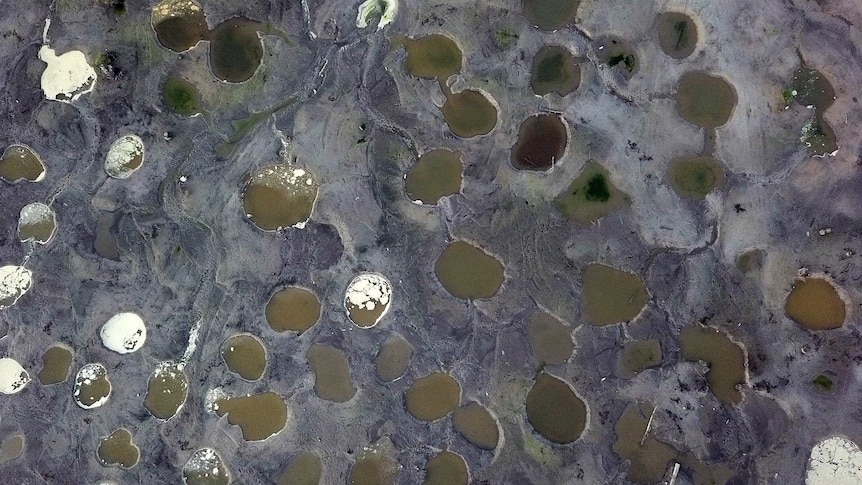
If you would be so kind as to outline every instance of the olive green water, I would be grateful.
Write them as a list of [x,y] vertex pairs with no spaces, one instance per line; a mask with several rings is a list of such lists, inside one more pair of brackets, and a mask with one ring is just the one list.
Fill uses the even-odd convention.
[[18,229],[19,240],[22,242],[33,241],[42,244],[48,243],[54,235],[57,228],[55,214],[53,210],[44,206],[47,211],[41,219],[35,220],[29,223],[25,223],[19,220]]
[[596,43],[595,50],[600,61],[622,74],[624,78],[629,79],[639,70],[639,61],[636,52],[629,42],[621,38],[614,36],[600,38]]
[[658,32],[659,44],[662,51],[667,55],[675,59],[682,59],[691,55],[696,47],[698,39],[697,27],[692,18],[685,14],[680,12],[664,12],[658,15],[656,23],[656,28]]
[[318,322],[321,314],[321,307],[318,297],[312,292],[304,288],[293,286],[289,286],[279,290],[273,294],[266,306],[265,313],[267,322],[272,329],[278,332],[295,331],[300,335]]
[[440,198],[459,193],[461,189],[462,175],[461,152],[445,149],[438,149],[423,153],[405,175],[405,189],[408,197],[413,201],[419,201],[427,205],[436,205]]
[[806,147],[810,155],[817,156],[821,156],[834,153],[839,148],[837,142],[837,137],[832,127],[823,117],[820,112],[815,112],[812,118],[803,127],[800,140]]
[[219,416],[227,414],[229,423],[241,427],[244,441],[259,441],[264,440],[278,433],[284,428],[287,418],[287,407],[283,397],[273,392],[266,392],[242,397],[234,397],[218,400],[216,411]]
[[349,365],[346,355],[340,350],[325,344],[314,344],[309,349],[306,356],[310,367],[315,376],[314,388],[316,395],[322,399],[334,402],[346,402],[354,396],[357,390],[352,383]]
[[412,76],[427,79],[436,79],[442,84],[452,75],[459,73],[462,67],[463,55],[461,50],[453,39],[443,34],[433,34],[413,39],[400,35],[393,38],[391,42],[392,47],[403,46],[408,54],[404,66],[406,72]]
[[14,461],[23,455],[26,442],[23,434],[17,434],[5,438],[0,446],[0,465],[10,461]]
[[737,97],[734,87],[722,77],[714,76],[702,71],[690,71],[683,75],[677,91],[677,111],[682,119],[700,127],[711,129],[719,127],[727,123],[731,116],[737,103]]
[[70,368],[73,361],[73,353],[71,349],[64,344],[56,344],[49,347],[45,352],[42,357],[43,366],[38,375],[38,379],[42,385],[50,385],[65,382],[68,377]]
[[118,216],[113,213],[100,213],[95,233],[94,245],[94,249],[97,254],[103,258],[109,259],[115,261],[120,261],[118,244],[114,235],[114,226]]
[[375,453],[370,453],[366,455],[358,457],[349,474],[348,481],[349,485],[395,485],[400,471],[398,465],[391,458]]
[[39,156],[31,149],[24,145],[13,144],[6,148],[0,158],[0,179],[10,183],[14,183],[23,180],[31,182],[36,182],[45,172],[45,167]]
[[676,450],[670,446],[656,439],[649,432],[650,419],[656,407],[648,403],[630,403],[618,420],[614,428],[616,440],[613,446],[613,451],[623,458],[631,462],[626,472],[628,479],[635,483],[649,485],[659,482],[670,464],[677,456]]
[[796,93],[792,95],[794,100],[805,106],[812,106],[821,113],[830,107],[835,102],[835,91],[831,83],[820,71],[803,66],[794,72],[791,83],[791,89]]
[[209,33],[210,47],[210,65],[213,75],[224,82],[239,83],[246,81],[252,77],[259,67],[263,56],[263,45],[258,32],[265,29],[265,25],[240,17],[236,17],[227,20],[218,25]]
[[76,377],[73,396],[76,402],[83,406],[91,406],[105,398],[109,397],[112,391],[112,386],[107,376],[106,370],[103,365],[95,364],[87,364],[86,368],[95,369],[95,376],[91,379],[85,379],[81,377],[80,372]]
[[766,257],[766,253],[764,250],[756,248],[750,248],[741,252],[736,259],[736,267],[743,273],[752,273],[762,269]]
[[556,164],[560,162],[565,152],[568,141],[568,131],[561,115],[555,113],[532,115],[521,124],[517,140],[511,150],[510,159],[513,167],[520,170],[539,171],[547,171],[552,169]]
[[444,83],[441,87],[446,98],[445,102],[441,109],[445,121],[452,133],[461,138],[472,138],[490,133],[496,127],[498,115],[497,110],[490,100],[482,93],[476,90],[467,89],[454,94]]
[[497,294],[504,281],[504,267],[500,261],[481,249],[463,241],[454,241],[444,250],[435,263],[435,273],[440,283],[451,295],[461,299],[468,300],[490,298]]
[[673,190],[682,197],[694,199],[703,199],[708,194],[723,187],[726,179],[723,165],[717,160],[711,157],[684,156],[672,159],[668,172],[668,179]]
[[497,447],[500,438],[498,425],[497,421],[484,406],[476,402],[455,409],[453,413],[453,425],[456,431],[464,437],[467,441],[481,449],[486,450],[493,450]]
[[383,382],[390,382],[396,380],[402,376],[406,370],[413,355],[413,349],[407,341],[403,339],[400,335],[396,335],[383,343],[375,359],[375,366],[377,375]]
[[200,41],[206,38],[208,32],[208,28],[204,14],[200,6],[196,1],[184,0],[163,0],[152,8],[152,25],[159,43],[164,47],[174,52],[183,52],[193,47]]
[[591,161],[586,163],[580,175],[571,183],[569,187],[554,199],[554,205],[566,217],[581,224],[587,224],[597,220],[617,209],[630,205],[630,197],[614,186],[607,171],[600,165]]
[[251,173],[241,195],[244,211],[252,222],[259,228],[266,231],[273,231],[301,224],[309,219],[317,197],[319,186],[309,173],[303,170],[286,165],[272,165],[263,167]]
[[97,456],[100,462],[104,466],[115,466],[126,469],[133,467],[138,463],[140,456],[140,451],[137,446],[132,443],[132,437],[129,431],[123,427],[115,431],[108,436],[101,439],[97,452]]
[[528,338],[532,350],[538,360],[544,363],[553,365],[564,364],[572,354],[574,347],[571,335],[572,329],[554,317],[544,312],[538,312],[531,318],[528,329]]
[[573,23],[577,15],[577,10],[581,0],[525,0],[523,4],[523,12],[528,21],[534,26],[545,31],[555,31]]
[[162,420],[170,419],[177,413],[186,400],[188,393],[188,378],[178,365],[172,362],[163,362],[158,364],[148,380],[147,390],[144,401],[145,408],[155,417]]
[[425,466],[425,478],[422,485],[467,485],[469,481],[469,473],[467,464],[462,456],[450,451],[442,451],[430,459],[429,459]]
[[736,386],[744,386],[746,381],[746,367],[744,350],[724,333],[714,328],[695,325],[683,329],[680,335],[680,348],[684,359],[695,361],[705,361],[709,367],[706,377],[711,390],[720,401],[728,405],[736,404],[741,401],[742,395]]
[[293,458],[278,480],[277,485],[319,485],[323,469],[320,457],[315,452],[305,452]]
[[836,386],[835,385],[834,376],[829,375],[825,374],[818,374],[812,379],[811,384],[814,389],[819,392],[825,394],[831,394],[834,390]]
[[571,443],[580,437],[586,426],[587,410],[585,403],[578,397],[567,383],[544,372],[539,374],[526,399],[526,411],[528,420],[535,430],[549,441],[560,444]]
[[417,419],[424,421],[435,421],[446,416],[459,406],[461,394],[461,386],[452,376],[444,372],[436,372],[415,380],[408,390],[405,396],[405,405],[409,413]]
[[662,360],[662,352],[660,342],[655,339],[650,339],[646,340],[636,340],[627,342],[620,354],[618,362],[619,375],[624,378],[632,378],[646,369],[660,365]]
[[267,353],[261,341],[255,336],[248,334],[240,334],[229,337],[224,343],[221,348],[221,355],[225,363],[230,370],[246,380],[251,381],[256,381],[261,378],[265,370],[267,363]]
[[166,80],[163,86],[163,100],[166,107],[171,111],[178,114],[186,116],[192,116],[201,112],[201,99],[200,94],[196,86],[188,81],[182,78],[174,76],[169,76]]
[[845,303],[834,286],[824,278],[813,277],[796,280],[786,300],[785,307],[785,312],[787,316],[809,330],[829,330],[839,328],[843,325],[846,317]]
[[581,78],[581,70],[573,54],[565,47],[554,45],[548,45],[539,50],[534,59],[531,70],[531,88],[536,95],[543,96],[552,92],[564,97],[573,92],[579,87]]
[[637,316],[644,307],[648,299],[648,294],[642,278],[638,275],[593,262],[587,266],[584,272],[583,286],[584,304],[584,316],[589,323],[601,326],[631,321]]

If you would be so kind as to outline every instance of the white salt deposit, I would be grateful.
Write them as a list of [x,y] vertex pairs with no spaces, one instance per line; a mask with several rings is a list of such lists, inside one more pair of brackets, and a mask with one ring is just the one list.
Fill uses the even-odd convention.
[[146,340],[146,328],[143,319],[137,314],[130,312],[117,313],[112,317],[101,327],[100,334],[103,344],[108,349],[121,354],[125,354],[134,352],[140,349],[144,344]]
[[5,394],[14,394],[20,392],[31,380],[27,371],[16,361],[10,358],[2,358],[0,361],[0,393]]
[[209,478],[217,479],[219,477],[225,477],[225,482],[230,482],[230,473],[224,465],[219,455],[212,448],[202,448],[195,451],[183,467],[183,483],[188,484],[187,475],[194,475],[196,478],[205,480]]
[[32,282],[32,272],[22,266],[8,265],[0,267],[0,310],[14,305],[20,297],[26,293],[31,288]]
[[826,439],[815,445],[812,449],[805,481],[806,485],[856,485],[862,483],[862,452],[857,444],[850,440],[837,436]]
[[375,310],[379,304],[384,307],[382,312],[372,326],[379,322],[388,311],[390,304],[392,292],[392,287],[387,278],[380,274],[376,273],[362,273],[351,280],[346,291],[344,303],[345,309],[349,312],[351,307],[369,311]]
[[38,202],[26,205],[22,208],[19,215],[18,228],[19,236],[24,227],[42,224],[48,221],[52,221],[53,228],[50,234],[44,239],[32,236],[20,238],[21,242],[34,241],[39,244],[47,244],[53,237],[56,232],[56,216],[53,210],[45,204]]
[[[101,406],[108,401],[112,388],[107,376],[106,368],[101,364],[97,363],[91,363],[83,366],[76,376],[73,392],[74,400],[78,406],[84,409],[93,409]],[[88,387],[91,386],[102,380],[106,381],[108,385],[107,392],[92,403],[86,403],[81,401],[81,395],[82,391],[88,391],[84,394],[90,394]]]
[[381,17],[377,25],[378,30],[382,29],[386,26],[392,23],[397,15],[398,9],[398,0],[367,0],[359,6],[356,23],[357,28],[364,28],[368,26],[368,20],[372,17],[379,14]]
[[73,50],[57,56],[55,50],[44,44],[40,49],[38,55],[39,59],[46,63],[47,67],[41,77],[41,87],[45,95],[46,99],[70,102],[77,100],[81,95],[91,92],[95,87],[97,76],[95,71],[81,51]]
[[124,135],[113,142],[108,151],[105,162],[105,170],[107,174],[113,178],[120,179],[127,179],[143,165],[144,157],[144,144],[141,138],[134,134],[130,135]]

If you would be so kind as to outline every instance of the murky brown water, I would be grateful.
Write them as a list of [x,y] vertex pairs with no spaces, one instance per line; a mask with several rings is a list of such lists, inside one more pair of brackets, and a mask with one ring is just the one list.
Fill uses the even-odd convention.
[[39,156],[30,148],[24,145],[14,144],[6,148],[0,158],[0,179],[10,183],[14,183],[23,180],[34,182],[40,181],[45,175],[45,167]]
[[554,199],[554,204],[560,212],[568,218],[582,224],[588,224],[597,220],[617,209],[630,205],[630,197],[616,188],[611,181],[609,173],[600,165],[591,161],[586,163],[580,175],[571,183],[569,187]]
[[277,332],[294,331],[300,335],[318,322],[321,314],[321,307],[318,297],[312,292],[304,288],[293,286],[289,286],[279,290],[273,294],[266,306],[265,313],[267,321],[270,327]]
[[0,465],[10,461],[13,461],[19,458],[23,455],[26,442],[24,435],[20,434],[16,434],[5,438],[0,446]]
[[231,481],[231,475],[220,456],[212,448],[203,448],[195,451],[183,467],[182,473],[184,485],[228,485]]
[[596,43],[595,50],[600,61],[604,63],[621,74],[624,78],[629,79],[639,70],[640,64],[636,51],[629,42],[619,37],[613,36],[599,38]]
[[207,36],[208,28],[205,17],[201,8],[197,1],[189,0],[163,0],[152,9],[152,23],[158,42],[164,47],[175,52],[183,52],[193,47]]
[[538,312],[531,318],[528,329],[528,338],[533,352],[541,362],[554,365],[559,364],[564,364],[572,354],[574,347],[571,335],[572,328],[564,324],[555,317],[544,312]]
[[528,21],[534,26],[545,31],[555,31],[573,23],[577,15],[577,10],[581,2],[580,0],[525,0],[523,4],[523,12]]
[[210,47],[210,53],[209,57],[211,70],[215,77],[225,82],[238,83],[246,81],[252,77],[259,67],[263,56],[263,45],[259,33],[265,27],[261,24],[241,17],[234,17],[223,22],[217,26],[209,33]]
[[113,227],[117,217],[112,213],[102,213],[99,217],[96,230],[94,244],[94,249],[98,255],[104,258],[116,261],[120,261],[119,250],[116,239],[113,233]]
[[463,241],[454,241],[444,250],[435,263],[435,273],[438,280],[441,284],[451,295],[464,300],[470,300],[490,298],[497,294],[504,281],[504,267],[498,259],[479,248]]
[[787,316],[806,328],[810,330],[827,330],[839,328],[843,325],[846,317],[846,308],[843,300],[834,286],[824,278],[816,277],[797,279],[794,283],[793,287],[786,300],[785,307],[785,312]]
[[462,456],[452,452],[444,450],[428,460],[425,466],[425,478],[422,485],[467,485],[469,482],[469,472],[466,462]]
[[627,342],[620,354],[618,363],[619,375],[624,378],[631,378],[648,368],[659,366],[662,360],[662,349],[659,341],[655,339],[649,339],[645,340],[635,340]]
[[73,352],[71,348],[64,344],[56,344],[49,347],[45,352],[42,357],[43,366],[38,375],[38,379],[42,385],[50,385],[64,382],[68,378],[71,365],[73,361]]
[[283,398],[273,391],[246,396],[221,399],[216,402],[216,413],[220,416],[227,414],[229,424],[240,426],[245,441],[259,441],[264,440],[278,433],[284,428],[287,418],[287,407]]
[[402,376],[406,370],[409,364],[413,354],[413,348],[402,336],[396,335],[383,343],[376,357],[375,362],[376,373],[381,380],[385,382],[390,382],[396,380]]
[[528,118],[521,124],[516,144],[512,147],[510,160],[514,168],[521,170],[538,171],[551,170],[556,164],[560,162],[565,152],[568,141],[568,130],[561,115],[554,113],[534,115]]
[[251,381],[259,380],[262,376],[266,368],[267,362],[267,353],[262,343],[257,337],[250,334],[238,334],[228,338],[223,344],[221,348],[221,355],[225,363],[230,370],[246,380]]
[[48,206],[39,202],[26,205],[21,209],[18,224],[18,233],[20,242],[27,242],[32,241],[41,244],[47,244],[55,234],[57,228],[55,212]]
[[825,120],[820,112],[816,112],[812,118],[803,127],[800,140],[806,147],[812,156],[821,156],[834,153],[838,150],[837,137],[831,125]]
[[129,431],[124,428],[119,428],[108,436],[101,439],[97,452],[97,456],[100,463],[104,466],[115,466],[126,469],[134,467],[138,463],[140,456],[140,450],[132,441],[132,437]]
[[628,479],[635,483],[649,485],[656,483],[660,481],[671,463],[677,456],[676,450],[670,446],[654,438],[648,431],[648,427],[655,408],[651,403],[630,403],[618,420],[614,428],[617,438],[613,446],[613,451],[623,458],[631,462],[626,472]]
[[722,188],[725,184],[725,171],[723,165],[717,160],[711,157],[685,156],[672,159],[668,172],[669,183],[676,193],[683,197],[695,199],[702,199],[711,192]]
[[405,71],[412,76],[427,79],[436,79],[442,84],[452,75],[459,73],[462,67],[463,55],[461,50],[453,39],[443,34],[433,34],[413,39],[403,36],[397,36],[392,39],[391,43],[393,47],[404,46],[407,53],[407,58],[405,62]]
[[725,78],[714,76],[702,71],[689,71],[682,76],[677,93],[677,112],[684,120],[701,127],[708,128],[717,128],[727,123],[734,111],[737,101],[737,96],[734,88]]
[[799,103],[806,106],[812,106],[822,113],[834,103],[835,99],[835,92],[831,83],[820,71],[803,66],[794,72],[791,83],[791,89],[796,92],[792,97]]
[[481,449],[486,450],[494,450],[500,441],[499,428],[497,421],[484,406],[476,402],[472,402],[469,404],[455,409],[453,413],[453,425],[456,431],[462,435],[466,440]]
[[405,190],[410,200],[420,202],[426,205],[436,205],[440,198],[459,193],[461,189],[462,175],[461,152],[445,149],[438,149],[423,153],[405,175]]
[[685,14],[680,12],[663,12],[657,17],[656,26],[661,50],[667,55],[675,59],[682,59],[691,55],[696,47],[698,40],[698,36],[697,27],[692,18]]
[[694,361],[704,361],[710,366],[706,376],[710,389],[720,401],[729,405],[741,402],[742,396],[736,386],[744,386],[746,382],[746,361],[745,353],[741,346],[735,343],[725,333],[714,328],[695,325],[683,329],[680,335],[680,346],[683,358]]
[[315,383],[314,388],[316,395],[322,399],[335,402],[346,402],[354,396],[357,390],[352,383],[348,359],[342,351],[325,344],[314,344],[309,349],[306,355],[310,367],[315,376]]
[[490,133],[497,124],[498,113],[496,108],[486,95],[479,91],[470,89],[466,89],[457,93],[452,93],[445,84],[441,86],[446,97],[446,101],[441,109],[445,121],[452,133],[461,138],[472,138]]
[[83,366],[76,376],[73,392],[73,396],[76,404],[85,409],[89,409],[101,406],[107,401],[112,391],[112,386],[108,378],[105,367],[101,364],[87,364]]
[[760,270],[763,266],[766,257],[766,253],[764,250],[756,248],[750,248],[741,252],[736,259],[736,266],[742,273],[749,273]]
[[168,420],[176,414],[185,402],[188,392],[188,378],[178,365],[172,362],[160,362],[149,378],[144,403],[145,408],[155,417],[162,420]]
[[551,442],[562,444],[570,443],[578,439],[586,427],[587,417],[587,409],[585,403],[578,397],[567,383],[544,372],[539,374],[526,399],[526,410],[528,420],[536,431]]
[[405,395],[405,402],[408,412],[417,419],[424,421],[435,421],[446,416],[459,406],[461,395],[461,386],[452,376],[444,372],[436,372],[415,380]]
[[266,231],[273,231],[293,227],[304,227],[312,212],[318,193],[318,185],[309,172],[287,165],[272,165],[263,167],[251,173],[241,195],[246,216],[259,228]]
[[315,452],[305,452],[293,458],[278,480],[277,485],[319,485],[323,469],[320,457]]
[[581,70],[575,57],[567,48],[555,45],[548,45],[539,50],[534,59],[531,70],[531,86],[534,93],[541,96],[551,93],[556,93],[561,96],[565,96],[575,91],[580,86]]
[[601,326],[631,321],[636,317],[645,306],[648,299],[648,294],[642,278],[638,275],[593,262],[587,266],[584,272],[583,294],[584,298],[584,316],[589,323]]

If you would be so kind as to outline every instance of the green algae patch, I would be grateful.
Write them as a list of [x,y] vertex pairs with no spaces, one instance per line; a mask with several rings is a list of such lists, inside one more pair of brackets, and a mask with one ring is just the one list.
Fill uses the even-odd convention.
[[453,39],[443,34],[433,34],[413,39],[403,36],[396,36],[391,42],[392,47],[403,46],[408,54],[404,66],[407,73],[412,76],[425,79],[436,79],[442,84],[451,76],[461,72],[463,60],[463,54],[461,50]]
[[661,50],[668,56],[675,59],[684,59],[692,54],[697,45],[698,39],[698,35],[697,28],[692,18],[686,14],[679,12],[663,12],[658,17],[656,23],[656,29],[658,33],[659,43]]
[[525,0],[523,4],[523,13],[530,23],[541,30],[551,32],[562,28],[572,24],[577,16],[577,10],[581,2],[580,0]]
[[703,157],[686,156],[674,158],[671,162],[668,172],[668,181],[675,192],[682,197],[693,199],[703,199],[712,191],[720,189],[725,185],[726,179],[724,167],[719,161],[711,157]]
[[813,378],[811,383],[814,389],[820,393],[829,394],[833,392],[835,388],[835,383],[833,379],[829,375],[823,374],[819,374]]
[[626,79],[630,79],[639,70],[639,61],[635,50],[627,40],[614,36],[600,38],[596,43],[595,50],[600,61],[619,72]]
[[426,205],[436,205],[440,198],[459,193],[461,189],[463,168],[461,162],[461,152],[444,149],[438,149],[423,153],[405,175],[405,189],[410,200]]
[[504,281],[504,266],[498,259],[479,248],[464,241],[454,241],[443,252],[435,263],[435,273],[438,280],[447,292],[457,298],[468,300],[491,298],[499,291]]
[[691,71],[684,74],[679,84],[676,98],[678,115],[686,121],[702,128],[712,129],[725,125],[732,115],[737,103],[737,96],[734,88],[725,78],[714,76],[702,71]]
[[167,78],[164,84],[162,93],[165,106],[172,112],[185,116],[193,116],[201,112],[201,100],[199,91],[193,84],[186,80],[179,77],[172,76]]
[[315,452],[305,452],[293,458],[278,480],[277,485],[319,485],[321,479],[323,468],[321,459]]
[[729,405],[738,403],[743,399],[738,387],[746,385],[746,358],[744,349],[738,344],[732,341],[728,335],[715,328],[697,325],[683,329],[680,335],[680,345],[683,358],[692,361],[705,361],[709,367],[706,377],[711,391],[723,403]]
[[582,224],[587,224],[603,217],[614,210],[627,206],[631,203],[629,196],[616,188],[611,181],[609,173],[600,165],[592,161],[587,163],[579,176],[571,183],[569,187],[554,199],[554,205],[560,212],[568,218]]
[[575,57],[569,50],[562,46],[550,45],[542,48],[535,56],[531,70],[531,88],[536,95],[543,96],[552,92],[561,96],[565,96],[572,93],[579,87],[581,78],[581,70]]
[[553,443],[562,444],[570,443],[578,439],[584,431],[587,421],[587,406],[574,392],[568,383],[546,373],[540,373],[526,398],[526,410],[528,421],[538,433]]

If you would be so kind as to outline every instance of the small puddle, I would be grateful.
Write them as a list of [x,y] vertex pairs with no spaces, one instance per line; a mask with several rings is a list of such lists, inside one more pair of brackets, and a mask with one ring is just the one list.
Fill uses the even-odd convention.
[[573,23],[577,15],[577,10],[582,0],[525,0],[523,6],[525,16],[532,25],[544,31],[555,31]]
[[568,130],[563,117],[555,113],[532,115],[521,124],[517,141],[511,150],[510,160],[514,168],[521,170],[536,171],[547,171],[552,169],[562,158],[566,150],[568,139]]
[[42,203],[37,202],[26,205],[22,208],[20,212],[18,224],[18,233],[20,242],[35,242],[42,245],[47,244],[55,234],[57,229],[55,213],[50,207]]
[[228,485],[231,480],[231,475],[220,456],[212,448],[203,448],[195,451],[183,467],[182,471],[183,483],[186,485]]
[[628,322],[634,319],[645,306],[648,300],[648,294],[642,278],[638,275],[596,263],[591,263],[585,268],[583,281],[584,315],[589,323],[600,326]]
[[320,457],[315,452],[305,452],[294,458],[291,461],[278,480],[277,485],[319,485],[323,469]]
[[561,96],[565,96],[573,92],[579,87],[581,78],[581,69],[574,55],[565,47],[554,45],[550,45],[542,48],[535,56],[531,70],[531,86],[534,93],[540,96],[546,95],[553,92]]
[[656,23],[660,47],[663,52],[670,57],[676,59],[683,59],[691,55],[696,47],[698,40],[698,34],[696,25],[691,17],[683,13],[677,12],[664,12],[658,15]]
[[0,158],[0,179],[9,183],[15,183],[19,181],[25,180],[29,182],[39,182],[45,178],[46,169],[40,157],[28,146],[17,144],[13,144],[6,148]]
[[346,289],[343,305],[350,320],[359,328],[371,328],[378,324],[387,313],[391,305],[392,297],[392,287],[388,279],[377,273],[362,273],[353,278]]
[[260,229],[266,231],[278,231],[291,227],[302,229],[310,217],[317,197],[319,186],[308,171],[285,164],[264,166],[250,174],[241,194],[244,210],[248,218]]
[[405,372],[409,364],[413,354],[413,348],[402,336],[396,335],[383,343],[375,359],[375,366],[377,375],[383,382],[390,382],[399,379]]
[[18,434],[9,437],[3,440],[2,444],[0,444],[0,465],[18,459],[23,455],[26,442],[24,435]]
[[679,84],[677,95],[677,111],[681,118],[697,126],[709,129],[713,129],[725,125],[730,118],[737,103],[737,97],[734,87],[722,77],[714,76],[702,71],[691,71],[684,74]]
[[416,162],[405,174],[405,190],[411,201],[427,205],[436,205],[441,198],[461,192],[462,176],[461,152],[444,149],[437,149],[425,153],[418,158]]
[[471,138],[490,133],[497,124],[497,109],[489,98],[491,96],[477,90],[467,89],[453,94],[446,84],[442,84],[441,88],[446,98],[445,103],[440,109],[446,123],[453,134],[461,138]]
[[526,398],[526,411],[528,420],[536,431],[551,442],[561,444],[571,443],[579,438],[585,429],[587,421],[587,406],[574,392],[568,383],[546,373],[540,373]]
[[199,3],[194,0],[163,0],[152,8],[151,22],[158,41],[162,46],[174,52],[182,52],[192,48],[200,41],[205,39],[208,33],[208,26],[203,12]]
[[613,184],[607,171],[600,165],[594,162],[587,162],[579,176],[571,183],[569,187],[555,198],[554,203],[558,210],[568,218],[582,224],[586,224],[596,221],[614,210],[630,205],[630,199],[628,195],[618,190]]
[[268,360],[266,350],[262,343],[256,336],[249,334],[238,334],[230,337],[224,342],[221,348],[221,355],[229,370],[237,374],[242,378],[248,381],[256,381],[261,378],[266,368]]
[[425,79],[436,79],[442,85],[451,76],[461,72],[463,58],[463,54],[461,50],[453,39],[443,34],[433,34],[413,39],[399,35],[392,39],[391,44],[394,49],[402,45],[407,53],[404,67],[406,72],[412,76]]
[[631,462],[627,471],[627,479],[639,484],[650,485],[659,482],[666,472],[671,461],[675,459],[677,455],[676,449],[658,440],[648,433],[655,408],[651,403],[630,403],[620,417],[615,426],[616,441],[613,445],[613,451],[622,458]]
[[485,407],[475,401],[471,403],[455,409],[453,413],[453,424],[456,431],[464,437],[467,441],[481,449],[486,450],[494,450],[498,445],[500,439],[498,422]]
[[531,318],[528,329],[528,337],[532,351],[540,362],[554,365],[566,363],[574,350],[574,345],[571,335],[572,328],[564,324],[559,320],[551,315],[544,312],[538,312]]
[[155,417],[162,420],[167,420],[176,415],[185,402],[188,394],[188,379],[178,364],[169,361],[165,361],[158,364],[149,378],[144,403],[145,408]]
[[457,298],[468,300],[491,298],[498,293],[504,281],[504,267],[498,259],[479,248],[463,241],[454,241],[444,250],[435,263],[435,273],[438,280],[448,293]]
[[682,197],[694,199],[704,199],[706,195],[715,190],[722,188],[725,184],[725,173],[723,165],[717,160],[711,157],[684,156],[672,159],[668,172],[668,179],[673,190]]
[[811,384],[814,390],[822,394],[832,394],[836,388],[835,376],[828,372],[826,373],[822,373],[817,375],[812,379]]
[[385,437],[379,441],[363,449],[358,455],[355,463],[351,469],[347,482],[352,485],[395,485],[401,470],[401,466],[389,456],[395,453],[390,439]]
[[422,485],[467,485],[469,482],[469,474],[468,467],[464,459],[461,455],[448,451],[442,451],[427,461],[425,468],[425,478]]
[[101,406],[107,402],[112,391],[112,386],[107,376],[107,372],[104,366],[98,363],[91,363],[83,366],[76,375],[73,392],[74,400],[78,406],[84,409],[93,409]]
[[114,226],[117,219],[116,215],[112,213],[103,213],[99,215],[94,242],[94,250],[100,257],[116,261],[120,261],[118,244],[114,235]]
[[796,280],[786,300],[785,307],[785,312],[787,316],[809,330],[829,330],[839,328],[844,324],[846,317],[846,310],[844,301],[835,286],[829,281],[820,277],[811,277]]
[[792,96],[794,100],[805,106],[810,106],[822,113],[834,103],[835,99],[835,92],[831,83],[822,73],[816,70],[804,66],[794,72],[791,83]]
[[741,392],[736,388],[746,385],[746,357],[743,348],[738,344],[732,341],[727,334],[714,328],[696,325],[682,329],[680,336],[680,345],[683,358],[692,361],[703,361],[708,364],[709,370],[706,375],[707,381],[711,390],[720,401],[728,405],[739,403],[742,398]]
[[215,77],[225,82],[238,83],[246,81],[252,77],[260,66],[263,55],[263,46],[259,32],[265,30],[265,25],[240,17],[236,17],[225,21],[217,26],[209,33],[210,47],[210,67]]
[[595,49],[599,60],[618,72],[626,79],[631,79],[640,67],[638,58],[635,50],[627,40],[614,36],[600,38],[596,43]]
[[435,421],[446,416],[459,406],[461,395],[461,386],[452,376],[444,372],[436,372],[415,380],[408,390],[405,396],[405,402],[408,412],[414,417],[422,421]]
[[619,357],[618,364],[619,376],[628,379],[632,378],[646,369],[659,366],[662,360],[662,349],[659,341],[655,339],[649,339],[645,340],[635,340],[626,343]]
[[136,135],[125,135],[114,141],[107,152],[104,167],[105,171],[110,177],[118,179],[127,179],[143,165],[145,149],[142,139]]
[[9,358],[0,358],[0,393],[9,395],[20,392],[31,380],[29,374],[16,360]]
[[195,85],[188,81],[182,78],[174,76],[169,76],[164,83],[162,93],[165,106],[171,111],[177,114],[185,116],[194,116],[201,113],[201,98],[200,93]]
[[97,456],[101,465],[108,467],[114,466],[125,469],[132,468],[138,463],[140,456],[140,450],[132,441],[132,437],[129,431],[124,428],[119,428],[108,436],[101,439],[97,452]]
[[50,385],[64,382],[68,377],[70,368],[73,361],[73,350],[63,343],[51,345],[45,352],[42,357],[43,366],[38,375],[38,379],[42,385]]
[[216,413],[220,416],[227,414],[229,423],[241,427],[244,441],[259,441],[264,440],[278,433],[284,428],[287,418],[287,407],[283,397],[273,392],[251,395],[243,397],[231,397],[218,400],[215,406]]
[[342,351],[325,344],[314,344],[309,349],[306,355],[310,368],[315,375],[314,391],[318,397],[325,400],[339,403],[348,401],[355,395],[357,390],[352,383],[348,359]]
[[802,128],[800,138],[800,142],[807,147],[810,155],[815,156],[834,155],[838,149],[837,138],[832,127],[822,116],[819,112],[816,112],[811,120],[808,121]]
[[272,329],[278,332],[295,331],[299,336],[318,322],[321,314],[321,306],[318,297],[312,292],[304,288],[293,286],[289,286],[275,292],[270,299],[266,306],[265,313],[267,322]]

